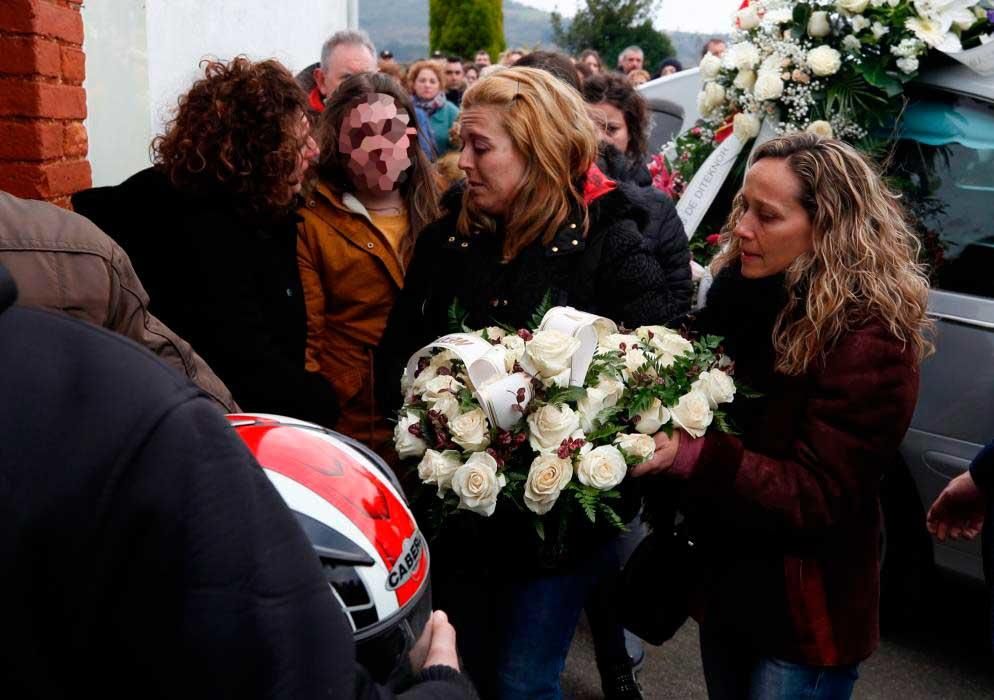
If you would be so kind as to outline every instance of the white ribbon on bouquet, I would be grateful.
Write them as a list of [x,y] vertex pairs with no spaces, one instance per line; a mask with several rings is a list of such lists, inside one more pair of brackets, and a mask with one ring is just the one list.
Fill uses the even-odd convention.
[[493,347],[488,341],[468,333],[454,333],[442,337],[427,345],[412,355],[408,362],[406,370],[407,376],[413,380],[419,362],[422,358],[430,357],[435,349],[450,351],[465,365],[472,389],[489,422],[505,430],[510,430],[524,415],[516,408],[519,389],[525,389],[525,399],[521,407],[527,406],[533,394],[529,375],[522,373],[508,373],[501,360],[496,359],[490,351]]
[[618,332],[618,326],[611,320],[569,307],[554,307],[545,314],[539,327],[538,331],[555,330],[580,341],[580,346],[571,358],[570,386],[582,386],[597,347],[599,337]]
[[[411,356],[406,367],[406,375],[413,381],[420,360],[431,356],[435,350],[449,350],[464,364],[475,396],[490,423],[504,430],[512,429],[523,417],[522,409],[526,408],[533,396],[532,379],[537,373],[527,360],[527,353],[520,363],[526,372],[508,373],[502,359],[492,353],[493,345],[480,337],[469,333],[455,333],[441,337],[425,346]],[[547,312],[537,330],[555,330],[580,340],[580,346],[571,359],[570,382],[571,386],[582,386],[597,347],[599,336],[617,332],[617,325],[608,319],[567,307],[554,307]],[[518,403],[518,394],[524,389],[524,401]]]

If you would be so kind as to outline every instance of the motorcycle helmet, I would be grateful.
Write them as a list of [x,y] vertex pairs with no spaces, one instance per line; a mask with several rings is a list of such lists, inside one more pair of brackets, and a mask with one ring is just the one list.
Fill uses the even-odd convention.
[[290,418],[263,414],[232,414],[227,418],[255,457],[310,539],[332,591],[353,627],[358,660],[378,682],[398,686],[411,672],[409,654],[431,615],[428,550],[393,471],[378,456],[359,442],[317,425]]

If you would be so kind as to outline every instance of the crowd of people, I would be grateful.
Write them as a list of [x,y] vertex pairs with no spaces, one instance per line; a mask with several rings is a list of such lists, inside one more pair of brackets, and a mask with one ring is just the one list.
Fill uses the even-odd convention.
[[[101,655],[144,644],[162,626],[171,631],[135,655],[115,689],[156,668],[178,695],[264,697],[384,696],[343,653],[343,621],[304,540],[223,426],[220,410],[285,414],[337,429],[397,464],[390,440],[401,372],[411,353],[449,330],[449,310],[458,301],[470,327],[524,326],[545,297],[629,326],[674,325],[723,337],[739,378],[761,396],[733,404],[741,435],[658,433],[654,458],[635,468],[620,511],[637,534],[643,484],[672,489],[709,558],[695,595],[705,676],[711,698],[850,697],[861,664],[878,646],[879,474],[898,449],[916,403],[919,363],[930,349],[925,311],[928,287],[899,200],[867,158],[842,142],[807,134],[779,137],[756,150],[726,226],[705,308],[693,312],[688,241],[672,201],[651,185],[647,163],[648,111],[635,86],[650,77],[638,46],[620,52],[617,72],[605,71],[599,54],[509,50],[500,56],[434,56],[403,67],[361,32],[344,31],[325,42],[316,65],[295,76],[277,61],[209,61],[153,144],[154,164],[118,185],[77,193],[72,214],[0,194],[0,235],[23,233],[18,255],[0,252],[24,303],[67,312],[138,341],[198,385],[202,394],[139,355],[98,350],[96,370],[79,367],[57,354],[32,359],[30,318],[5,312],[0,355],[31,367],[3,371],[55,401],[89,386],[71,372],[108,383],[114,392],[79,407],[87,433],[104,417],[132,438],[86,459],[101,465],[68,501],[79,519],[122,477],[127,497],[140,500],[70,541],[94,543],[104,567],[95,581],[77,581],[53,559],[44,561],[47,595],[62,596],[55,575],[79,587],[92,620],[72,632],[100,629]],[[433,618],[434,643],[410,697],[473,697],[506,698],[560,698],[559,679],[581,610],[588,609],[605,697],[642,698],[621,624],[614,611],[618,575],[630,540],[591,526],[585,546],[566,552],[551,566],[528,550],[520,522],[495,516],[479,528],[445,532],[431,546],[434,602],[449,615]],[[97,673],[83,655],[52,676],[64,653],[51,640],[60,619],[27,605],[16,622],[30,643],[7,657],[32,695],[49,696]],[[146,594],[127,557],[143,527],[173,567]],[[32,454],[33,467],[71,462],[88,451],[82,436],[51,453]],[[43,448],[63,405],[18,442]],[[25,527],[3,535],[10,551],[24,551],[39,535]],[[9,400],[0,406],[0,429],[24,423]],[[65,342],[83,348],[100,343],[73,326]],[[233,534],[219,541],[188,527],[187,520]],[[50,516],[53,497],[41,492],[31,504]],[[122,522],[140,525],[132,540],[110,529]],[[23,589],[44,572],[37,566],[22,568]],[[31,384],[44,363],[61,371]],[[977,530],[975,515],[952,535]],[[670,58],[654,74],[681,70]],[[189,693],[192,677],[207,685]]]

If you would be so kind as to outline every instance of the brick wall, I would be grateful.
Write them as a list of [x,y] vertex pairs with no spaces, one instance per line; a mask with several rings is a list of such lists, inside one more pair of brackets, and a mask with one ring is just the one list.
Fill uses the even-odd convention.
[[83,24],[80,9],[81,0],[0,0],[0,189],[21,197],[49,200],[62,206],[69,206],[69,194],[91,186],[90,164],[86,159],[88,147],[87,134],[82,120],[86,117],[86,99],[82,83],[85,76],[85,57],[82,50]]

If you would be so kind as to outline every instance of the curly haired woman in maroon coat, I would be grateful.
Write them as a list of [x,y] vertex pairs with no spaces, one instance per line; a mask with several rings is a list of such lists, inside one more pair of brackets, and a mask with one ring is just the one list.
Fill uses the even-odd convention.
[[921,359],[928,354],[927,279],[916,262],[917,244],[896,196],[882,181],[876,169],[850,145],[806,134],[780,137],[758,147],[723,234],[724,250],[711,265],[717,279],[693,325],[696,331],[724,336],[738,381],[761,391],[760,399],[736,398],[734,416],[743,434],[713,432],[695,440],[680,431],[656,436],[657,452],[633,473],[658,474],[684,482],[683,509],[703,545],[701,644],[706,679],[711,698],[850,697],[860,663],[874,651],[879,641],[879,486],[882,470],[894,459],[915,407]]

